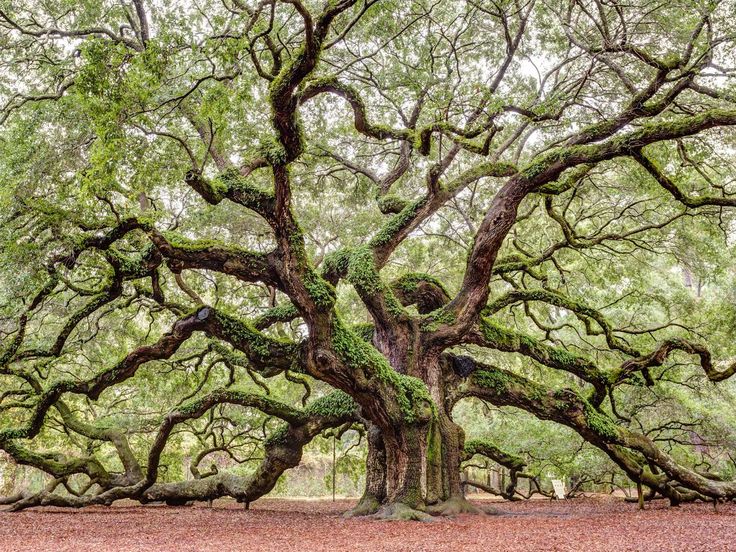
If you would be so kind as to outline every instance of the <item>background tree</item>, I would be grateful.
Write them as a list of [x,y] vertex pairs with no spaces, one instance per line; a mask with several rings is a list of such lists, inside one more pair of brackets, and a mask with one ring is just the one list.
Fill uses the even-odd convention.
[[[0,449],[53,477],[43,491],[9,499],[15,509],[42,504],[81,506],[128,498],[178,503],[227,495],[247,503],[270,491],[283,471],[299,463],[304,445],[327,428],[363,428],[368,445],[365,494],[352,513],[407,518],[475,510],[462,496],[461,461],[481,453],[519,473],[524,465],[489,440],[467,439],[452,411],[464,398],[518,409],[569,428],[608,456],[625,474],[672,501],[733,499],[736,483],[698,464],[697,448],[707,446],[710,401],[733,405],[728,380],[736,365],[716,361],[733,355],[732,285],[734,88],[734,2],[568,0],[408,2],[376,0],[155,3],[95,2],[2,2],[2,74],[3,330]],[[262,444],[262,460],[249,474],[203,469],[202,460],[217,448],[240,461]],[[162,473],[167,454],[193,441],[201,445],[189,481]]]

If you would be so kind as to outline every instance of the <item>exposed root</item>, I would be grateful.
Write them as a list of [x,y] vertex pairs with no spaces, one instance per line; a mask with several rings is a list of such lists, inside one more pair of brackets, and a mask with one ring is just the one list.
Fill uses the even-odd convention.
[[372,516],[374,519],[400,521],[432,521],[432,516],[422,511],[410,507],[402,503],[391,503],[383,506]]
[[432,515],[437,516],[452,516],[462,514],[466,514],[485,515],[485,511],[470,502],[463,497],[452,497],[452,498],[437,504],[428,507],[427,512]]
[[380,508],[380,503],[374,496],[363,496],[356,506],[347,511],[343,515],[343,517],[348,518],[366,516],[375,514]]

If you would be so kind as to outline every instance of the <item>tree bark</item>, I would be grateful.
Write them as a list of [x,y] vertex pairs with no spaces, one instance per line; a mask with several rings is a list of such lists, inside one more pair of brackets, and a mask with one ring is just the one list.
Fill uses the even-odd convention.
[[386,499],[386,452],[380,428],[366,420],[368,452],[366,459],[366,473],[365,490],[358,504],[346,513],[346,517],[360,516],[376,513]]

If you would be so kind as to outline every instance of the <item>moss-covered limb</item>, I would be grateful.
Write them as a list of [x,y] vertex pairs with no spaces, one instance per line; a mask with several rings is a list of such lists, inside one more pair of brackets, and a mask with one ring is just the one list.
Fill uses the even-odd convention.
[[319,95],[329,93],[340,97],[347,101],[353,111],[355,129],[363,135],[379,140],[392,139],[412,142],[414,138],[414,131],[407,129],[394,129],[390,127],[370,123],[365,104],[358,91],[353,87],[341,82],[335,77],[324,77],[310,80],[307,85],[298,95],[298,102],[302,104]]
[[375,320],[380,323],[388,329],[393,325],[395,320],[405,320],[408,315],[390,287],[381,278],[373,250],[368,246],[364,245],[351,249],[347,258],[347,266],[346,279],[352,285]]
[[454,180],[440,185],[439,189],[432,192],[428,196],[407,204],[398,214],[394,215],[374,237],[369,244],[374,248],[378,265],[382,267],[395,247],[425,220],[429,217],[447,201],[471,184],[485,177],[497,177],[510,176],[516,172],[516,168],[509,164],[498,162],[484,162],[463,173]]
[[445,329],[437,338],[445,344],[454,344],[476,321],[488,298],[488,285],[498,253],[508,233],[515,223],[519,205],[527,195],[542,186],[556,180],[566,170],[582,165],[592,164],[626,155],[649,144],[690,136],[714,127],[736,125],[736,110],[714,108],[695,114],[668,120],[647,121],[637,130],[612,137],[603,143],[559,147],[536,156],[529,164],[508,180],[495,196],[479,228],[467,264],[464,278],[460,291],[450,304],[457,315],[454,325]]
[[[431,139],[433,134],[441,134],[450,138],[458,147],[480,155],[488,155],[490,144],[497,129],[492,121],[485,125],[476,126],[469,130],[463,129],[445,121],[432,123],[415,130],[414,128],[397,129],[382,125],[373,124],[369,120],[364,102],[355,88],[339,81],[335,76],[328,76],[310,81],[299,96],[299,102],[304,103],[321,94],[330,93],[341,97],[347,101],[353,112],[355,129],[366,136],[379,140],[391,139],[404,141],[407,145],[412,146],[422,155],[428,155],[431,150]],[[486,132],[488,134],[479,144],[471,140]],[[390,184],[381,188],[386,190]]]
[[384,214],[398,214],[411,202],[394,194],[386,194],[388,195],[379,196],[377,199],[379,210]]
[[[425,383],[417,378],[397,373],[389,364],[386,358],[370,344],[336,318],[332,326],[332,348],[338,358],[354,375],[354,380],[361,383],[365,388],[356,393],[356,401],[370,410],[375,409],[378,397],[384,397],[380,402],[390,409],[382,413],[386,422],[390,424],[393,417],[397,423],[414,423],[427,421],[431,418],[434,405]],[[398,406],[398,412],[390,412],[391,401],[395,401]]]
[[[611,136],[635,120],[653,117],[660,114],[671,105],[683,91],[687,89],[694,79],[696,74],[695,70],[684,72],[668,90],[657,98],[653,100],[664,84],[673,80],[667,76],[677,67],[666,61],[658,62],[659,66],[654,76],[645,87],[633,94],[625,108],[616,116],[585,127],[566,141],[566,145],[576,145],[594,142]],[[699,65],[705,63],[710,56],[706,56]]]
[[301,459],[303,447],[324,430],[340,426],[357,419],[355,415],[356,406],[348,396],[338,391],[315,401],[302,412],[306,418],[300,423],[286,424],[280,428],[275,436],[266,442],[264,458],[252,476],[241,477],[228,472],[223,472],[191,481],[172,483],[153,483],[139,498],[143,501],[161,500],[178,503],[193,500],[210,500],[220,497],[229,496],[247,503],[254,501],[271,491],[284,471],[298,465]]
[[250,323],[224,313],[218,310],[207,307],[198,312],[207,311],[202,329],[207,333],[229,343],[235,348],[245,354],[253,368],[259,371],[271,372],[275,369],[284,371],[299,365],[302,345],[291,341],[273,338],[259,331]]
[[[536,494],[550,498],[554,498],[554,492],[550,491],[544,491],[541,487],[538,478],[530,474],[511,471],[509,480],[505,488],[496,488],[479,481],[467,480],[463,481],[463,486],[471,486],[493,495],[502,497],[507,500],[513,500],[529,499]],[[530,489],[528,493],[524,493],[517,488],[518,480],[522,478],[529,480]]]
[[221,388],[210,392],[204,396],[190,401],[178,407],[174,411],[167,415],[166,420],[162,427],[181,423],[187,420],[199,418],[216,405],[228,404],[257,409],[264,413],[281,419],[292,425],[304,424],[308,421],[309,413],[272,399],[267,396],[231,388]]
[[374,295],[382,293],[385,285],[382,281],[378,272],[372,250],[367,245],[352,249],[347,259],[347,279],[362,297],[370,297]]
[[307,255],[304,235],[291,210],[291,188],[289,167],[275,164],[273,171],[276,194],[276,208],[278,217],[272,225],[277,243],[275,265],[280,279],[277,287],[287,294],[312,332],[318,333],[316,326],[321,326],[325,331],[329,318],[332,314],[336,300],[336,292],[333,286],[315,270]]
[[[481,178],[489,176],[504,176],[512,173],[515,169],[509,165],[502,163],[483,163],[479,167],[466,172],[455,180],[443,186],[437,191],[415,201],[403,202],[401,210],[390,218],[368,243],[368,247],[372,249],[376,269],[380,270],[385,264],[394,250],[409,234],[434,213],[446,202],[470,184]],[[341,249],[326,256],[322,269],[323,276],[334,285],[342,278],[346,277],[350,259],[353,254],[352,249]]]
[[405,320],[408,314],[403,308],[393,289],[384,282],[380,275],[379,264],[373,249],[368,244],[352,248],[342,248],[326,256],[322,264],[322,277],[333,285],[344,278],[352,285],[375,320],[381,322],[388,331],[395,325],[396,321]]
[[229,170],[222,173],[216,178],[216,187],[226,190],[226,197],[234,202],[244,206],[259,214],[266,220],[272,221],[275,216],[275,197],[272,191],[259,188],[250,182],[247,177],[242,175],[240,171],[234,170]]
[[220,190],[223,196],[257,213],[268,221],[273,221],[276,215],[275,195],[272,191],[262,189],[256,186],[245,176],[239,171],[234,169],[230,169],[223,172],[214,180],[212,184],[215,189]]
[[690,136],[714,127],[736,125],[736,111],[727,109],[713,108],[697,114],[670,119],[651,120],[644,123],[638,129],[628,133],[612,136],[608,140],[595,144],[563,146],[544,152],[531,161],[520,173],[523,178],[533,182],[533,188],[544,185],[557,179],[565,170],[585,164],[594,164],[617,157],[629,155],[647,145],[662,141]]
[[519,499],[516,496],[516,488],[518,479],[526,466],[525,460],[518,456],[503,451],[496,445],[488,440],[480,439],[466,441],[463,452],[463,460],[470,460],[474,455],[479,455],[484,456],[501,465],[509,469],[510,473],[509,481],[505,488],[494,491],[494,494],[498,494],[509,500]]
[[257,317],[253,322],[253,327],[257,330],[263,330],[277,323],[287,323],[299,317],[298,309],[291,302],[285,302],[282,304],[270,308]]
[[548,345],[532,337],[517,331],[502,326],[490,318],[482,317],[478,325],[478,330],[467,335],[467,342],[501,351],[518,353],[531,358],[546,366],[569,372],[592,384],[595,390],[595,403],[600,404],[605,398],[610,380],[608,374],[602,371],[592,362],[588,359],[570,352],[563,348]]
[[514,165],[509,163],[492,161],[480,163],[465,171],[456,178],[442,185],[442,189],[446,192],[454,192],[464,189],[469,185],[483,178],[491,177],[496,178],[508,177],[512,176],[518,172],[518,168]]
[[[159,428],[148,455],[146,481],[149,486],[156,482],[161,454],[174,428],[180,423],[201,417],[214,406],[220,404],[231,404],[254,408],[283,420],[287,423],[278,429],[266,442],[266,461],[274,452],[278,457],[295,458],[295,466],[301,457],[301,447],[326,427],[333,427],[355,420],[355,403],[344,393],[337,391],[315,401],[303,411],[262,395],[229,389],[219,389],[179,407],[167,416]],[[265,475],[272,477],[275,470],[271,469]]]
[[199,171],[189,171],[184,178],[185,183],[198,193],[204,200],[213,205],[219,204],[227,195],[228,191],[227,187],[216,181],[212,181],[203,177]]
[[509,371],[478,362],[468,357],[463,357],[474,364],[470,369],[451,377],[452,382],[451,403],[464,397],[474,396],[488,400],[493,404],[501,406],[513,406],[527,411],[544,419],[549,419],[573,428],[593,444],[603,443],[625,445],[626,430],[576,392],[570,389],[554,391],[542,385]]
[[[478,363],[477,368],[468,378],[458,382],[453,399],[471,396],[482,398],[498,406],[513,406],[529,412],[542,419],[551,420],[571,428],[585,439],[605,452],[635,480],[641,479],[647,486],[655,487],[663,493],[675,495],[671,489],[673,482],[701,495],[716,498],[731,498],[736,496],[736,482],[713,481],[679,464],[670,456],[662,451],[647,437],[618,425],[606,414],[594,406],[573,390],[565,389],[554,391],[511,372]],[[647,462],[661,470],[661,475],[654,474],[632,456],[633,452],[640,454]]]
[[[256,408],[266,413],[280,418],[286,422],[266,441],[264,462],[250,481],[239,481],[252,487],[250,493],[243,491],[231,496],[251,501],[270,491],[278,478],[284,470],[297,465],[300,460],[303,446],[325,429],[339,426],[352,421],[357,421],[355,404],[349,396],[340,391],[333,392],[315,401],[302,411],[261,395],[226,389],[220,389],[189,403],[169,414],[160,426],[148,455],[146,482],[151,486],[157,479],[160,457],[171,433],[175,426],[185,421],[200,417],[214,406],[220,404],[232,404]],[[162,498],[151,498],[153,490],[149,489],[146,493],[147,498],[157,500]],[[199,499],[210,499],[216,496],[206,496]],[[206,481],[205,486],[209,477],[197,481]],[[176,492],[181,493],[181,489],[177,487]],[[217,496],[223,496],[229,493],[223,493]]]
[[84,422],[76,417],[64,401],[60,400],[54,406],[61,416],[65,427],[72,431],[91,439],[106,441],[110,442],[115,448],[124,470],[124,479],[131,483],[135,483],[143,477],[140,465],[131,448],[127,437],[123,430],[113,427],[100,427],[94,424]]
[[73,494],[61,494],[53,492],[60,482],[56,480],[41,492],[28,496],[22,496],[20,500],[12,505],[9,510],[16,511],[38,506],[52,506],[78,508],[94,505],[110,505],[117,500],[137,497],[144,489],[144,482],[140,482],[133,485],[113,486],[96,494],[81,494],[77,497]]
[[[314,270],[308,267],[304,271],[301,279],[299,283],[303,288],[306,293],[306,301],[310,303],[320,312],[329,312],[334,307],[337,297],[335,287]],[[303,300],[302,305],[305,305]]]
[[719,371],[713,364],[711,353],[705,345],[682,339],[675,338],[664,341],[653,351],[647,355],[628,360],[613,374],[612,379],[614,383],[624,382],[631,373],[643,371],[651,367],[661,366],[671,353],[678,350],[699,357],[701,366],[706,376],[710,381],[717,382],[723,381],[736,374],[736,361]]
[[16,463],[31,466],[57,478],[67,477],[76,474],[84,474],[102,486],[108,486],[114,482],[114,478],[95,457],[69,457],[63,454],[39,453],[30,450],[22,446],[16,440],[4,441],[0,447],[13,458]]
[[203,330],[211,313],[211,309],[203,308],[177,321],[169,332],[165,334],[154,344],[138,347],[113,366],[86,380],[61,380],[39,393],[36,402],[31,411],[31,415],[24,425],[16,428],[7,428],[0,430],[0,447],[4,447],[5,443],[14,439],[30,439],[38,434],[49,409],[54,406],[62,395],[66,393],[82,394],[95,399],[106,389],[133,376],[139,367],[146,362],[169,358],[178,350],[179,346],[195,332]]
[[411,231],[417,227],[419,223],[425,219],[438,208],[441,202],[436,199],[429,201],[428,198],[422,198],[408,204],[397,214],[391,217],[368,244],[378,253],[378,262],[381,267],[389,252],[393,250]]
[[117,276],[126,280],[134,280],[150,276],[161,264],[163,260],[162,256],[158,250],[154,247],[150,245],[140,253],[135,255],[129,255],[123,253],[113,246],[106,250],[104,254],[107,261],[113,268]]
[[47,264],[49,267],[53,267],[62,262],[66,268],[71,269],[75,266],[77,260],[82,252],[92,249],[103,251],[108,250],[114,243],[123,238],[128,234],[137,230],[148,230],[151,226],[151,221],[145,217],[141,216],[137,217],[126,217],[102,233],[97,229],[85,233],[76,239],[72,248],[51,258]]
[[277,75],[272,80],[269,87],[269,98],[273,113],[272,122],[278,138],[277,146],[283,151],[272,165],[284,165],[296,159],[302,152],[304,148],[300,122],[297,114],[298,100],[295,94],[296,89],[314,70],[319,60],[324,41],[334,18],[352,7],[358,0],[343,0],[328,3],[316,19],[298,2],[293,2],[305,22],[303,43],[288,63],[284,63]]
[[[79,507],[95,504],[109,504],[116,499],[129,498],[146,502],[158,500],[179,504],[192,500],[209,500],[224,496],[230,496],[245,502],[251,502],[272,490],[278,479],[286,469],[296,466],[300,462],[303,447],[324,430],[357,421],[356,406],[348,396],[338,391],[329,394],[313,402],[304,410],[296,409],[263,396],[230,389],[221,389],[186,404],[166,417],[149,452],[146,478],[132,485],[114,487],[95,495],[68,496],[55,493],[50,488],[30,497],[22,497],[14,506],[15,510],[36,506],[48,505]],[[161,454],[173,429],[180,423],[201,416],[217,404],[232,404],[256,408],[287,421],[282,438],[269,441],[266,445],[264,459],[254,474],[249,477],[241,477],[227,472],[217,473],[191,481],[172,483],[156,483]]]
[[583,164],[563,172],[556,181],[545,184],[537,188],[535,192],[539,194],[552,195],[560,195],[578,185],[584,178],[590,174],[595,165],[593,164]]
[[161,233],[153,229],[148,233],[151,241],[166,260],[172,271],[179,272],[185,269],[207,269],[231,275],[241,280],[250,282],[261,281],[280,289],[281,283],[272,263],[273,254],[262,254],[219,242],[215,240],[193,240],[172,232]]
[[372,343],[375,333],[375,328],[374,324],[370,323],[360,323],[350,327],[351,330],[362,339],[368,343]]
[[325,255],[320,266],[320,274],[322,278],[333,286],[336,286],[341,279],[345,278],[347,274],[349,261],[353,251],[352,247],[343,247]]
[[736,198],[719,196],[714,195],[710,196],[705,195],[701,196],[691,197],[682,192],[675,182],[670,179],[653,160],[646,156],[642,150],[638,149],[631,152],[631,156],[656,180],[658,184],[668,192],[678,201],[689,208],[696,208],[708,205],[733,207],[736,206]]
[[398,300],[405,306],[412,305],[416,305],[417,309],[420,314],[427,314],[441,307],[449,302],[450,298],[449,294],[443,284],[439,280],[428,274],[418,273],[407,273],[391,283],[391,287]]
[[202,473],[199,468],[202,461],[209,455],[216,452],[223,452],[229,455],[231,458],[236,459],[235,455],[232,452],[227,446],[223,445],[224,446],[213,446],[200,450],[191,460],[189,470],[194,479],[202,479],[203,477],[207,477],[218,474],[219,470],[216,464],[211,464],[211,469],[207,472]]
[[[231,379],[234,379],[236,367],[241,367],[246,372],[253,382],[269,394],[270,389],[260,378],[270,378],[284,373],[287,369],[283,366],[260,366],[256,368],[250,360],[247,355],[235,349],[230,347],[219,341],[214,340],[209,343],[208,349],[213,353],[217,355],[215,362],[222,362],[230,371]],[[295,362],[288,369],[294,370],[304,368]],[[206,382],[206,377],[202,382]]]
[[488,440],[482,439],[474,439],[465,442],[464,451],[464,460],[469,460],[475,455],[482,455],[511,470],[520,471],[526,467],[526,461],[519,456],[503,451],[495,444]]
[[512,290],[489,303],[483,314],[490,315],[504,308],[517,302],[539,301],[569,310],[579,318],[586,326],[586,330],[589,335],[597,334],[590,326],[589,320],[594,320],[600,327],[608,345],[612,349],[618,350],[630,356],[637,357],[641,354],[619,338],[614,335],[612,326],[601,312],[589,306],[581,301],[575,300],[563,294],[544,289],[533,289],[529,290]]

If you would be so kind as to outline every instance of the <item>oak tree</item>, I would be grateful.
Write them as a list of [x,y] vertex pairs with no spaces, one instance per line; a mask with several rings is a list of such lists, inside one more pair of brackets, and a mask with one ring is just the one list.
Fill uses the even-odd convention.
[[[83,506],[126,498],[175,504],[230,496],[247,503],[271,491],[282,472],[299,464],[304,446],[327,428],[362,428],[368,441],[365,493],[352,513],[415,519],[476,509],[464,499],[461,461],[482,454],[511,469],[510,499],[526,462],[488,440],[468,439],[452,413],[457,402],[473,397],[495,406],[511,406],[570,428],[609,457],[628,477],[672,501],[733,499],[736,485],[685,462],[624,411],[636,393],[682,385],[707,397],[736,372],[725,314],[715,348],[698,329],[698,301],[657,284],[682,267],[701,281],[717,270],[728,270],[734,220],[735,30],[732,0],[447,0],[364,0],[52,1],[0,1],[0,153],[3,226],[0,450],[52,476],[46,489],[5,499],[17,509],[38,505]],[[237,458],[239,446],[261,430],[267,434],[259,466],[249,475],[201,468],[204,457],[219,449]],[[206,441],[187,481],[161,472],[162,457],[189,434]],[[295,389],[315,387],[321,397],[298,404]],[[244,408],[261,418],[238,419]]]

